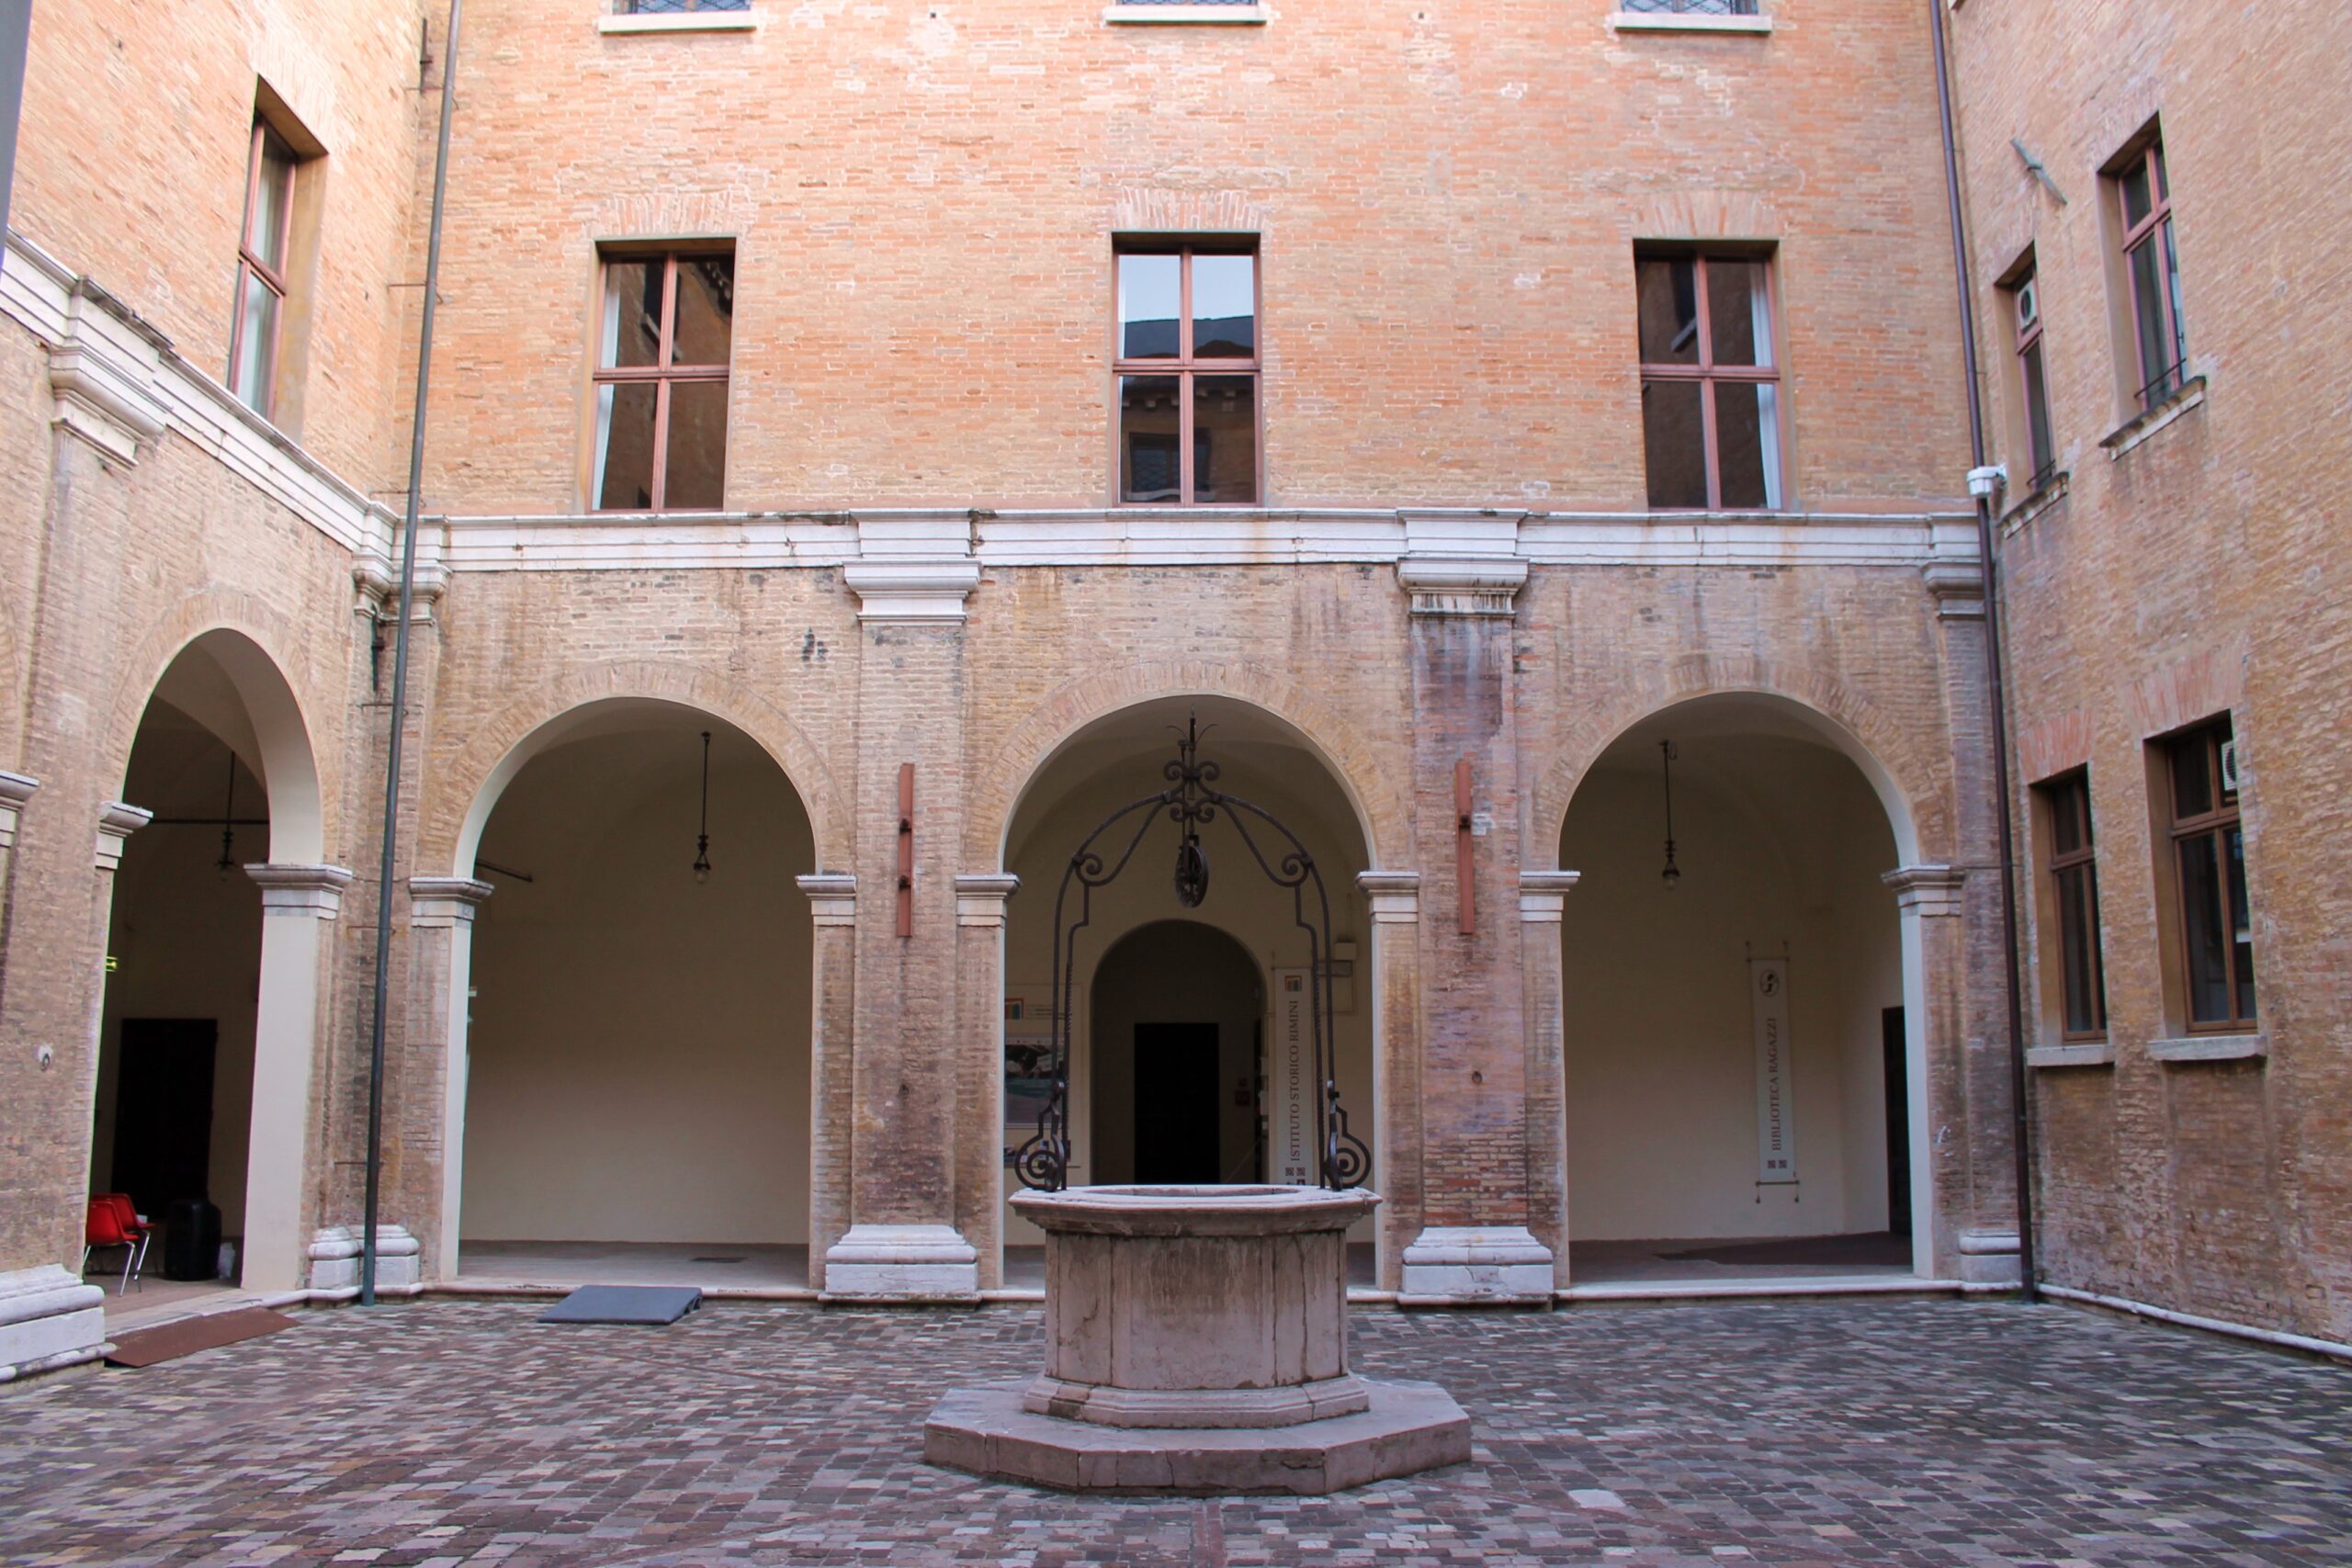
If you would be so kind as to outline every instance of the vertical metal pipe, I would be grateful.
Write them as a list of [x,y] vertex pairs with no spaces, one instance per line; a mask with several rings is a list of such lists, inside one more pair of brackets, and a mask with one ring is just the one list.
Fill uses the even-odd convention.
[[430,365],[434,335],[462,0],[450,0],[428,243],[399,589],[376,931],[360,1303],[374,1305],[377,1271],[390,953],[405,705]]
[[[2028,1303],[2038,1299],[2032,1197],[2032,1165],[2015,888],[2015,850],[2003,660],[1999,583],[1989,496],[1977,493],[1974,502],[1987,627],[1986,678],[1996,786],[2003,939],[2012,1098],[2021,1292]],[[1960,314],[1973,468],[1985,467],[1986,454],[1971,277],[1961,192],[1945,31],[1945,0],[1928,0],[1929,14]]]

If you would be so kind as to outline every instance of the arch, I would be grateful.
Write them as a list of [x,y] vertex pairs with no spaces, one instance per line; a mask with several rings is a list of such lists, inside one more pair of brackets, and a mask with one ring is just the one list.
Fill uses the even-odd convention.
[[181,602],[135,653],[108,715],[106,755],[111,778],[125,779],[140,725],[158,690],[185,652],[198,649],[221,669],[242,704],[252,731],[254,767],[267,792],[270,823],[269,860],[282,863],[317,863],[326,860],[328,795],[322,788],[311,733],[278,649],[288,645],[274,615],[248,595],[207,595]]
[[981,765],[967,800],[965,863],[968,867],[1001,868],[1023,799],[1061,753],[1099,720],[1149,701],[1189,696],[1220,697],[1255,706],[1287,728],[1317,758],[1350,806],[1372,866],[1401,864],[1410,851],[1410,826],[1405,798],[1380,764],[1381,756],[1405,754],[1401,742],[1384,752],[1356,728],[1291,680],[1257,666],[1193,660],[1142,663],[1071,682],[1052,694],[1012,727],[995,754]]
[[1746,694],[1770,698],[1853,761],[1871,784],[1887,815],[1900,861],[1906,865],[1951,856],[1953,828],[1941,777],[1931,790],[1895,770],[1885,759],[1904,754],[1904,739],[1859,691],[1826,671],[1747,657],[1695,655],[1655,667],[1645,677],[1623,683],[1611,700],[1593,705],[1562,732],[1559,754],[1545,771],[1531,799],[1530,869],[1551,869],[1535,862],[1555,860],[1576,791],[1591,767],[1618,738],[1650,716],[1701,697]]
[[[1135,1031],[1141,1027],[1206,1024],[1216,1031],[1216,1052],[1206,1058],[1209,1073],[1202,1100],[1191,1108],[1207,1119],[1185,1118],[1182,1132],[1208,1134],[1205,1162],[1216,1174],[1182,1179],[1256,1180],[1263,1157],[1255,1105],[1232,1106],[1225,1085],[1258,1071],[1258,1031],[1270,994],[1268,974],[1250,946],[1225,926],[1198,919],[1163,916],[1137,920],[1104,942],[1095,959],[1084,998],[1091,1097],[1090,1137],[1099,1180],[1179,1179],[1144,1175],[1136,1167],[1144,1129],[1136,1113],[1144,1054],[1136,1048]],[[1173,1103],[1154,1100],[1156,1111],[1171,1111]]]
[[693,709],[726,722],[762,748],[784,774],[809,818],[819,870],[853,863],[849,812],[818,748],[782,712],[746,687],[698,666],[624,660],[574,672],[513,704],[478,730],[456,757],[439,770],[447,793],[438,792],[421,826],[417,864],[447,866],[449,875],[470,876],[480,836],[505,787],[529,761],[594,717],[595,709],[610,702],[638,700]]

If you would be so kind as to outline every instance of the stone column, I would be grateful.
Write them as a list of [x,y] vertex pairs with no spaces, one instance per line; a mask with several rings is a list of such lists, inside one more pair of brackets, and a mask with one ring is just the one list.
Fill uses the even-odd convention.
[[1553,1288],[1565,1289],[1569,1279],[1567,1158],[1566,1121],[1564,960],[1561,928],[1566,898],[1581,876],[1579,871],[1524,871],[1520,877],[1521,961],[1527,1032],[1529,1230],[1537,1242],[1551,1251]]
[[263,913],[241,1281],[245,1289],[274,1292],[299,1289],[305,1283],[307,1250],[303,1212],[312,1197],[311,1158],[319,1123],[313,1099],[325,939],[322,924],[337,918],[343,891],[352,882],[351,871],[333,865],[256,863],[244,868],[260,890]]
[[[425,1268],[433,1279],[452,1280],[458,1272],[469,1024],[471,933],[478,910],[494,891],[491,884],[470,878],[414,876],[409,880],[412,1044],[427,1059],[438,1049],[441,1064],[438,1200],[433,1215],[424,1223],[431,1260]],[[339,1277],[348,1226],[319,1235],[312,1254],[323,1263],[333,1259]],[[396,1283],[388,1271],[393,1261],[387,1226],[379,1225],[379,1286]]]
[[1007,873],[956,875],[958,1084],[956,1225],[978,1253],[978,1289],[1001,1288],[1001,1221],[1005,1168],[1002,1154],[1007,1136],[1002,1106],[1004,949],[1008,901],[1019,886],[1019,878]]
[[1420,1011],[1418,928],[1419,875],[1411,872],[1365,871],[1357,879],[1368,897],[1371,920],[1369,1002],[1374,1047],[1375,1100],[1379,1116],[1374,1131],[1373,1186],[1385,1199],[1378,1219],[1383,1288],[1395,1289],[1397,1282],[1393,1263],[1421,1229],[1423,1117],[1420,1092]]

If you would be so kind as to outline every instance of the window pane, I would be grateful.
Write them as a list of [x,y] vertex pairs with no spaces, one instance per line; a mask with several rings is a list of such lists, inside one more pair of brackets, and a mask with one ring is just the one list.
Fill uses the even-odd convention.
[[2143,242],[2128,255],[2132,284],[2143,401],[2154,403],[2169,392],[2171,359],[2167,348],[2163,311],[2159,243],[2153,239]]
[[655,416],[656,388],[650,383],[599,386],[597,389],[597,435],[594,492],[596,508],[610,510],[647,509],[652,505],[652,450]]
[[676,382],[671,385],[662,507],[666,510],[717,510],[722,506],[726,456],[728,383],[722,382]]
[[1777,388],[1765,384],[1719,381],[1713,385],[1722,507],[1769,509],[1778,504]]
[[2086,791],[2081,776],[2051,786],[2049,793],[2053,848],[2057,854],[2070,854],[2085,847],[2086,839],[2084,829],[2083,798]]
[[651,367],[658,363],[663,265],[660,259],[607,262],[606,268],[606,297],[599,363],[602,367]]
[[2018,328],[2021,333],[2034,325],[2038,320],[2038,300],[2035,281],[2030,274],[2015,285],[2014,297]]
[[1733,366],[1770,366],[1772,362],[1764,270],[1761,263],[1710,258],[1706,266],[1708,302],[1713,363]]
[[285,149],[265,131],[262,141],[262,168],[253,194],[253,207],[249,215],[245,247],[272,271],[283,276],[286,217],[289,198],[293,163]]
[[1696,364],[1698,360],[1696,298],[1694,262],[1690,258],[1638,258],[1637,263],[1637,299],[1641,362],[1647,364]]
[[1120,500],[1128,502],[1175,502],[1181,500],[1179,378],[1172,377],[1126,377],[1121,378],[1120,437]]
[[673,363],[681,366],[724,366],[729,362],[734,259],[730,256],[682,257],[678,264],[677,305]]
[[1646,381],[1642,388],[1649,506],[1663,509],[1703,509],[1707,503],[1700,383],[1687,381]]
[[2167,749],[2170,756],[2175,819],[2192,818],[2214,808],[2209,755],[2212,745],[2206,730],[2170,742]]
[[2185,319],[2182,308],[2179,274],[2172,224],[2168,217],[2159,227],[2158,241],[2163,248],[2163,260],[2170,313],[2169,357],[2172,364],[2178,367],[2185,357]]
[[1194,502],[1247,504],[1257,501],[1255,378],[1243,376],[1202,376],[1193,378]]
[[2146,160],[2137,160],[2120,178],[2122,203],[2127,228],[2137,225],[2144,220],[2153,209]]
[[1181,310],[1181,257],[1169,254],[1122,254],[1118,259],[1119,355],[1125,358],[1175,357],[1179,352],[1178,320]]
[[1193,264],[1193,354],[1195,357],[1249,357],[1255,354],[1255,256],[1246,255],[1195,255]]
[[2204,833],[2179,841],[2180,890],[2188,964],[2187,986],[2191,1021],[2201,1023],[2226,1021],[2232,1016],[2225,956],[2228,935],[2222,907],[2222,870],[2217,862],[2218,837]]
[[2227,863],[2229,910],[2233,947],[2236,1017],[2249,1021],[2256,1018],[2255,974],[2245,874],[2243,836],[2240,829],[2233,825],[2223,834]]
[[260,413],[267,414],[274,378],[277,325],[281,300],[266,282],[248,268],[241,267],[239,361],[235,368],[233,391],[239,400]]
[[2054,462],[2054,450],[2049,417],[2041,342],[2039,338],[2026,348],[2021,356],[2030,449],[2029,456],[2033,467],[2032,485],[2039,489]]
[[2077,865],[2058,874],[2066,1032],[2081,1034],[2098,1031],[2105,1026],[2098,954],[2098,916],[2094,874],[2088,865]]

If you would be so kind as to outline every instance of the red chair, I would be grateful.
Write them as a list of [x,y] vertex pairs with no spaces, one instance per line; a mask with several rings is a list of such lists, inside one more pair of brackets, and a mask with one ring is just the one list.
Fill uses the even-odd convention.
[[85,1274],[93,1253],[102,1247],[122,1247],[126,1253],[123,1279],[117,1294],[126,1293],[132,1278],[138,1277],[144,1248],[144,1239],[138,1231],[126,1229],[111,1201],[95,1196],[88,1203],[85,1226],[85,1247],[83,1268]]
[[113,1192],[95,1195],[101,1201],[107,1201],[113,1207],[124,1231],[138,1237],[140,1250],[138,1268],[133,1273],[143,1280],[143,1263],[155,1232],[161,1228],[137,1213],[132,1199],[126,1193]]

